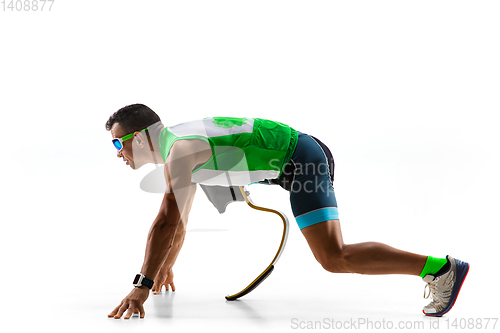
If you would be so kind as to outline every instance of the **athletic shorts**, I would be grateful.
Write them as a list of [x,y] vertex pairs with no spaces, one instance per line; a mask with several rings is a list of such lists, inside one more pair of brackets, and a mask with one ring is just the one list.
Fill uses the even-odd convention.
[[331,153],[327,146],[314,137],[298,131],[298,139],[296,147],[290,161],[284,168],[283,172],[279,178],[266,181],[270,184],[277,184],[290,192],[290,199],[292,211],[300,229],[304,228],[311,225],[329,220],[339,219],[336,199],[333,186],[334,174],[334,161]]

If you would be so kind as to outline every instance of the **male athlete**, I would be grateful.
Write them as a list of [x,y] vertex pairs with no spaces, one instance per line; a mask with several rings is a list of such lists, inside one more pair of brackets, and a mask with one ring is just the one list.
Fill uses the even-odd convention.
[[124,319],[129,319],[133,313],[139,313],[142,319],[145,315],[143,304],[148,298],[150,288],[156,294],[160,292],[163,286],[168,290],[170,286],[175,290],[172,269],[185,237],[187,221],[195,193],[197,183],[209,185],[244,185],[255,182],[279,185],[290,192],[291,208],[301,231],[315,257],[325,270],[334,273],[385,274],[409,274],[422,277],[427,284],[432,301],[422,309],[427,316],[441,316],[449,311],[454,304],[469,269],[469,264],[449,256],[442,258],[420,255],[402,251],[381,243],[369,242],[354,244],[344,244],[341,231],[333,185],[334,162],[330,150],[319,140],[279,122],[255,118],[214,117],[185,123],[170,127],[164,127],[158,115],[145,105],[135,104],[124,107],[113,114],[106,123],[106,129],[111,132],[113,143],[118,151],[116,155],[134,170],[147,163],[165,162],[164,173],[167,188],[159,212],[153,223],[148,236],[144,262],[141,270],[134,281],[134,288],[108,316],[119,319],[126,312]]

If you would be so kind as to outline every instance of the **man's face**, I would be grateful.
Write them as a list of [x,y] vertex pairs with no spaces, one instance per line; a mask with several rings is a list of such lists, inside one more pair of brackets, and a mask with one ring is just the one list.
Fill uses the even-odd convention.
[[[123,161],[133,169],[136,169],[136,164],[134,160],[134,156],[133,151],[135,151],[137,156],[139,156],[139,147],[134,142],[136,138],[133,137],[123,142],[123,148],[117,152],[117,158],[123,158]],[[131,133],[125,133],[122,129],[119,123],[114,123],[110,131],[113,139],[116,138],[121,138],[126,135]],[[137,166],[138,169],[142,164]]]

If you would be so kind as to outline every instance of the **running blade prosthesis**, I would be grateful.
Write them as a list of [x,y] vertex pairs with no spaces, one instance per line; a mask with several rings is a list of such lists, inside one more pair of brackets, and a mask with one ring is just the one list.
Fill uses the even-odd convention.
[[273,213],[277,215],[282,219],[284,227],[281,241],[277,252],[272,261],[263,272],[246,287],[241,291],[235,294],[226,296],[226,300],[235,300],[251,292],[252,291],[269,276],[274,269],[274,266],[283,252],[287,239],[289,227],[289,223],[287,217],[282,213],[276,210],[254,205],[249,196],[249,192],[242,186],[214,186],[200,185],[207,196],[207,197],[221,214],[224,213],[226,208],[229,203],[239,201],[245,201],[251,208],[262,211]]

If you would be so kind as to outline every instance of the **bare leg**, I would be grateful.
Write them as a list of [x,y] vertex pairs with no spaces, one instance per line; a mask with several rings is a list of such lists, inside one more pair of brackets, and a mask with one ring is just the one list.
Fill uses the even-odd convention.
[[301,230],[307,241],[315,257],[322,266],[328,271],[338,273],[382,274],[402,274],[419,275],[426,263],[427,256],[420,255],[396,249],[387,245],[381,243],[371,242],[352,244],[347,245],[343,243],[339,220],[331,220],[309,226]]

